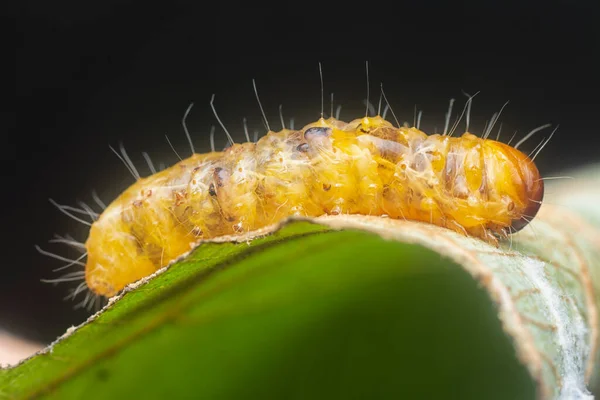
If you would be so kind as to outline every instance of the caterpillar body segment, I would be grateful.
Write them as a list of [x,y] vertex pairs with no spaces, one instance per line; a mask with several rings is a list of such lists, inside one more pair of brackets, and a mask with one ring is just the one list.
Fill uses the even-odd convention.
[[459,137],[428,135],[414,127],[397,127],[378,116],[356,119],[348,124],[333,118],[321,119],[298,130],[271,131],[255,143],[234,144],[222,152],[197,154],[149,177],[140,179],[112,202],[92,226],[86,245],[88,255],[85,273],[87,285],[97,295],[112,296],[129,284],[152,273],[187,251],[199,240],[254,230],[291,216],[319,216],[325,214],[354,214],[377,215],[427,222],[494,243],[500,238],[523,228],[538,211],[543,197],[543,182],[535,165],[525,154],[505,144],[466,133]]

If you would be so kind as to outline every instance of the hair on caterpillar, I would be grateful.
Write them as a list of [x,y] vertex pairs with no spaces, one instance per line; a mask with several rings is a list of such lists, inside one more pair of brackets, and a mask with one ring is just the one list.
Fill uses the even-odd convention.
[[190,104],[186,110],[183,117],[182,118],[182,125],[187,139],[190,147],[191,153],[192,155],[195,154],[195,150],[192,139],[187,127],[186,120],[194,104],[195,103],[190,103]]
[[259,97],[255,79],[252,79],[252,82],[255,95],[262,115],[263,121],[267,130],[267,133],[271,131],[266,115]]
[[219,117],[216,111],[214,104],[215,94],[213,94],[210,101],[210,106],[213,112],[215,117],[227,136],[229,143],[229,145],[233,145],[235,143],[232,137]]
[[[105,302],[103,296],[93,293],[88,287],[85,280],[85,261],[88,255],[85,244],[76,240],[71,235],[62,235],[55,234],[53,239],[49,239],[48,243],[65,245],[81,254],[78,257],[73,259],[42,249],[38,244],[33,247],[42,255],[60,261],[67,263],[52,270],[54,272],[58,272],[72,268],[79,268],[79,270],[68,272],[56,278],[48,279],[40,279],[41,282],[55,284],[74,282],[80,282],[74,289],[70,289],[70,294],[63,299],[66,300],[75,300],[80,293],[86,293],[85,298],[74,306],[75,309],[82,308],[86,308],[89,312],[93,309],[98,310]],[[91,223],[76,216],[72,213],[87,215],[93,222],[101,215],[84,202],[78,201],[82,209],[66,205],[59,204],[53,200],[49,199],[51,203],[61,212],[77,222],[90,227]],[[107,207],[95,191],[92,191],[92,197],[95,203],[103,210]]]

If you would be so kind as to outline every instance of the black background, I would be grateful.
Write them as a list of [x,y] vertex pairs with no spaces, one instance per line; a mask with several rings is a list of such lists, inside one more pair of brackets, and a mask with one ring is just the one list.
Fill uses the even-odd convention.
[[[13,9],[16,20],[16,57],[17,133],[4,146],[3,157],[8,170],[16,169],[3,188],[4,257],[1,265],[0,328],[48,343],[72,324],[81,323],[88,313],[72,310],[73,303],[61,301],[71,284],[41,284],[40,279],[59,275],[50,271],[61,263],[36,253],[34,243],[59,254],[74,255],[58,245],[46,244],[54,233],[70,233],[83,241],[87,230],[58,212],[48,201],[49,196],[61,203],[75,205],[78,199],[92,204],[91,192],[94,188],[107,203],[134,181],[107,146],[123,142],[143,175],[148,173],[140,153],[147,150],[156,162],[172,163],[177,159],[164,140],[167,133],[180,155],[190,155],[180,120],[190,102],[196,102],[188,120],[197,151],[207,151],[209,127],[216,123],[209,107],[210,95],[216,93],[216,109],[235,138],[242,140],[242,117],[248,117],[251,130],[258,129],[264,134],[250,79],[255,78],[271,127],[279,129],[278,104],[282,104],[286,118],[295,117],[297,128],[319,117],[320,106],[319,60],[323,63],[325,93],[334,92],[336,104],[343,104],[341,118],[348,120],[363,115],[366,92],[365,61],[370,61],[371,100],[377,102],[380,81],[399,119],[412,122],[415,103],[424,112],[422,128],[430,132],[442,128],[449,98],[456,98],[455,114],[460,111],[466,99],[462,92],[482,92],[474,99],[471,130],[478,134],[488,118],[510,99],[502,117],[504,142],[518,129],[518,137],[544,123],[560,124],[560,129],[537,159],[542,175],[559,174],[563,169],[598,160],[600,16],[594,1],[472,2],[362,2],[355,5],[279,1],[272,4],[220,2],[208,4],[174,1],[155,6],[150,2],[105,0],[94,2],[22,2]],[[545,135],[541,134],[522,148],[530,151]],[[216,142],[223,147],[226,139],[219,128]]]

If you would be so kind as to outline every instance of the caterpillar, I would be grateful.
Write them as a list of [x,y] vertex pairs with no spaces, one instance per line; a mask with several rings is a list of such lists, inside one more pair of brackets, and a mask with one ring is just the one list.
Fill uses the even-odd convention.
[[[95,295],[112,297],[127,285],[153,273],[188,251],[197,241],[255,230],[292,216],[316,217],[321,215],[358,214],[382,216],[430,223],[495,244],[527,225],[536,214],[543,200],[544,184],[533,158],[518,150],[518,146],[543,126],[533,131],[514,147],[488,138],[490,127],[482,138],[467,131],[458,138],[447,133],[448,120],[443,134],[428,135],[416,126],[396,126],[386,120],[383,115],[367,116],[346,123],[332,116],[320,119],[297,130],[293,128],[271,131],[255,142],[233,143],[224,150],[194,155],[145,178],[140,178],[104,209],[91,225],[86,243],[85,284]],[[131,163],[122,148],[126,164]]]

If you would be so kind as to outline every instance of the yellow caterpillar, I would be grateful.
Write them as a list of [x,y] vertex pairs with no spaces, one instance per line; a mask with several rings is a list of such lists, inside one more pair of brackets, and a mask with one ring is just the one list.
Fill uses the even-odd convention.
[[112,296],[129,284],[152,273],[187,251],[198,240],[250,231],[276,222],[290,216],[319,216],[325,214],[357,214],[378,215],[428,222],[492,242],[522,228],[535,216],[543,198],[543,182],[533,161],[519,150],[499,142],[464,133],[460,138],[437,134],[429,136],[417,128],[395,127],[380,116],[360,118],[348,123],[331,118],[321,119],[298,130],[271,131],[255,143],[234,144],[222,152],[196,154],[163,171],[139,180],[113,201],[92,225],[85,247],[87,251],[85,278],[88,287],[97,295]]
[[[465,111],[447,135],[453,100],[451,100],[443,134],[428,135],[419,129],[420,113],[415,127],[393,125],[385,119],[388,106],[382,116],[368,117],[376,112],[367,101],[367,116],[346,123],[336,118],[323,119],[323,96],[321,100],[321,119],[298,130],[284,128],[278,132],[271,131],[267,123],[268,133],[257,141],[244,143],[236,145],[227,131],[230,146],[221,152],[215,152],[211,134],[212,153],[192,155],[169,168],[156,172],[148,156],[143,153],[153,174],[142,179],[123,148],[119,156],[136,178],[135,182],[107,207],[94,193],[94,201],[105,210],[99,215],[83,202],[82,209],[54,204],[64,213],[91,227],[85,245],[65,236],[51,240],[79,248],[84,254],[75,261],[37,248],[43,254],[69,262],[58,271],[77,264],[86,268],[47,282],[85,280],[67,296],[73,298],[87,287],[90,291],[80,305],[87,305],[92,295],[112,297],[127,285],[153,273],[188,251],[200,240],[253,231],[292,216],[316,217],[327,214],[361,214],[427,222],[495,244],[528,224],[540,208],[544,193],[543,181],[533,160],[554,134],[537,146],[531,158],[517,149],[520,145],[547,125],[534,129],[513,147],[487,138],[499,115],[495,113],[482,138],[468,133],[471,95],[466,105],[467,132],[458,138],[452,135]],[[92,224],[76,216],[72,212],[87,214],[94,220]],[[185,121],[190,105],[184,117],[183,124],[191,144]]]

